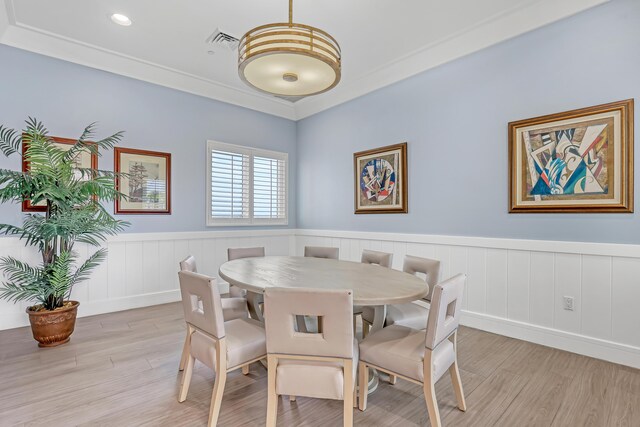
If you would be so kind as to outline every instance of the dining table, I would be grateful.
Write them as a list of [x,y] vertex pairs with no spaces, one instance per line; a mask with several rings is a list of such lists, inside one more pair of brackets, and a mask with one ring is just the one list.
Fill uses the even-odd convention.
[[[374,310],[373,324],[369,333],[372,333],[384,327],[387,305],[400,304],[418,300],[428,295],[429,289],[427,282],[414,275],[378,265],[332,259],[290,256],[268,256],[237,259],[226,262],[219,267],[219,276],[230,284],[246,290],[249,310],[251,317],[264,322],[263,313],[260,305],[264,291],[269,287],[290,288],[336,289],[353,291],[353,305],[358,306],[371,306]],[[374,375],[369,385],[369,392],[374,391],[377,386],[377,375]]]

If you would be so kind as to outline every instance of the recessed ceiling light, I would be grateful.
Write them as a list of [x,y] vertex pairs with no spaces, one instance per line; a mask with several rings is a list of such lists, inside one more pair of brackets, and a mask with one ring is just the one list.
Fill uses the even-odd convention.
[[128,26],[132,25],[132,22],[130,18],[125,15],[117,13],[115,13],[111,15],[111,20],[115,23],[122,26]]

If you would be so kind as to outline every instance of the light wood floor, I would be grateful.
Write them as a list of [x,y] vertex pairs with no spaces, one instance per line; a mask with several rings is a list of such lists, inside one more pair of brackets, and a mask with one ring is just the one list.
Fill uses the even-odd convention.
[[[206,424],[214,374],[201,364],[196,367],[187,402],[177,403],[177,393],[180,377],[177,368],[185,332],[181,308],[177,303],[79,319],[70,344],[54,349],[38,349],[27,327],[0,332],[0,426],[51,426],[198,426]],[[444,426],[640,426],[640,371],[593,359],[463,327],[459,334],[459,359],[468,408],[466,413],[457,411],[449,379],[446,375],[436,388]],[[367,412],[355,411],[354,424],[365,426],[428,426],[428,417],[421,388],[401,380],[394,387],[384,382],[370,398]],[[248,377],[236,370],[228,377],[219,426],[262,426],[266,415],[266,370],[259,364],[254,364]],[[342,402],[300,398],[295,403],[282,399],[277,421],[283,426],[341,426]]]

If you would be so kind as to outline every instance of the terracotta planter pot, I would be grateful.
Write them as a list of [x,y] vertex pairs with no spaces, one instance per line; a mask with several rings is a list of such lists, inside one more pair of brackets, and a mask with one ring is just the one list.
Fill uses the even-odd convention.
[[74,330],[79,302],[75,301],[69,301],[73,305],[52,311],[31,311],[29,307],[26,311],[29,316],[33,337],[39,343],[39,347],[54,347],[68,342]]

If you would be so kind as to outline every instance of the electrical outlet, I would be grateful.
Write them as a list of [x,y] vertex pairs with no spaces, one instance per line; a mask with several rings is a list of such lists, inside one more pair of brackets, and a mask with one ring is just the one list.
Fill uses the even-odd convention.
[[563,305],[564,310],[573,311],[574,311],[574,297],[570,296],[564,296],[563,299],[564,307]]

